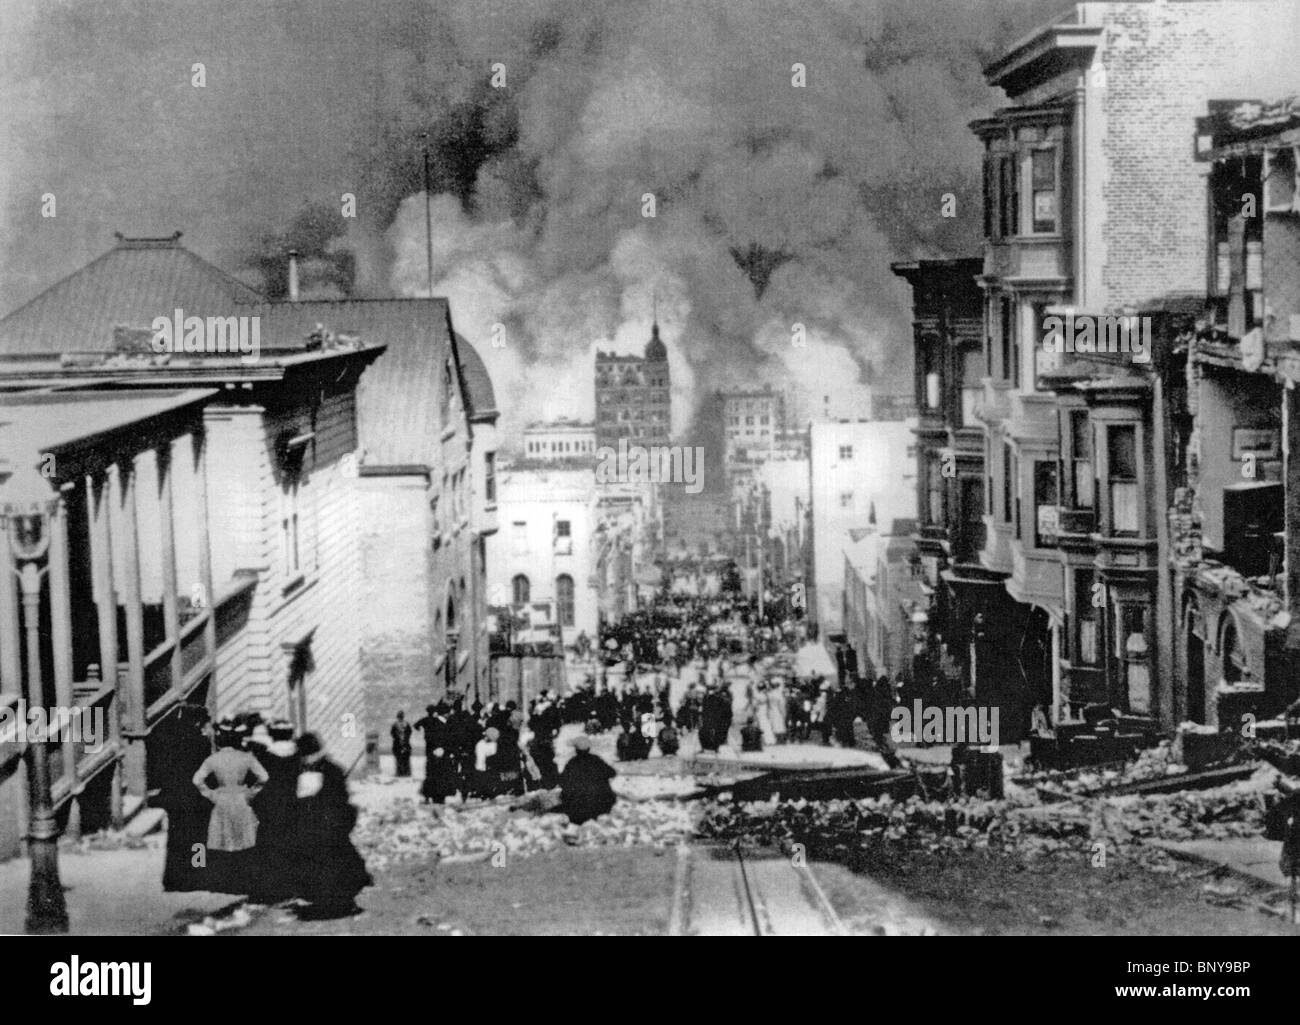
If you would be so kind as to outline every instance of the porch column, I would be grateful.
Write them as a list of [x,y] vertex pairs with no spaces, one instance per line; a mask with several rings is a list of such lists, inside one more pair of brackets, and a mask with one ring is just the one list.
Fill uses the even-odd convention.
[[192,477],[196,491],[198,512],[197,534],[199,583],[202,594],[202,603],[206,606],[207,618],[204,626],[205,650],[213,666],[213,679],[208,688],[207,705],[210,713],[217,714],[218,684],[215,678],[215,667],[217,640],[216,627],[216,598],[213,588],[211,556],[210,525],[207,486],[207,455],[208,443],[205,428],[200,424],[191,435],[193,458],[193,472]]
[[95,475],[90,489],[92,574],[93,588],[97,612],[101,680],[114,689],[107,710],[110,741],[117,753],[113,770],[110,791],[110,806],[113,826],[120,829],[123,824],[122,718],[123,703],[118,676],[117,600],[113,582],[113,564],[111,547],[110,504],[111,485],[107,473],[102,472]]
[[6,517],[0,515],[0,695],[21,695],[23,688],[21,665],[21,652],[22,636],[17,595],[17,582],[14,572],[13,552],[10,546],[10,526]]
[[158,491],[161,558],[163,611],[166,634],[173,644],[170,660],[170,688],[174,691],[181,690],[183,668],[177,595],[173,487],[170,443],[165,443],[151,452],[155,462]]
[[143,799],[146,793],[145,725],[146,719],[144,676],[144,641],[136,505],[136,473],[133,459],[116,465],[116,487],[121,514],[123,564],[125,577],[123,584],[123,600],[126,622],[128,667],[124,706],[124,718],[127,741],[123,764],[125,790]]
[[67,516],[66,498],[61,494],[50,524],[50,546],[48,556],[50,587],[50,604],[55,703],[50,724],[59,723],[59,741],[62,754],[62,778],[70,788],[72,796],[66,834],[73,838],[79,838],[80,827],[77,752],[70,726],[74,703],[68,557]]

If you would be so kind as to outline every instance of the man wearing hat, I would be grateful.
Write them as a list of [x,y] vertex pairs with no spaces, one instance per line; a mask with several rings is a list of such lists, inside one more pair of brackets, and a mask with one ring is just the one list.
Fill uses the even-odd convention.
[[590,738],[579,734],[571,741],[576,751],[560,773],[561,809],[575,826],[610,811],[617,801],[610,782],[615,775],[615,770],[592,752]]
[[390,729],[390,734],[392,741],[392,750],[395,762],[395,775],[399,777],[409,777],[411,773],[411,765],[412,747],[411,738],[413,730],[411,724],[406,721],[404,712],[399,710],[396,714],[396,718]]

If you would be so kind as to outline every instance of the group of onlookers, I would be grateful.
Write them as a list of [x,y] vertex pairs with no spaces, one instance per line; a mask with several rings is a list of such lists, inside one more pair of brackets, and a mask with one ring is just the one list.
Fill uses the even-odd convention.
[[293,725],[285,721],[265,722],[256,712],[211,723],[206,707],[184,704],[169,721],[172,755],[164,766],[159,802],[168,814],[167,853],[162,887],[169,891],[202,890],[247,895],[257,903],[298,902],[300,917],[332,917],[356,911],[355,896],[372,882],[363,860],[349,839],[358,815],[349,798],[344,770],[326,756],[321,738],[312,732],[296,736]]

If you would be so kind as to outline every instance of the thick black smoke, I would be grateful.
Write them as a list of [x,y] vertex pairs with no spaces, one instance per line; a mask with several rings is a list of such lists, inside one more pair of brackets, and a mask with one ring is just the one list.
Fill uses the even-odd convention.
[[[430,152],[435,290],[451,296],[456,323],[487,361],[514,417],[590,412],[593,348],[632,350],[645,344],[654,297],[673,363],[681,429],[707,389],[771,380],[809,403],[864,382],[870,366],[884,390],[906,389],[906,295],[887,267],[893,259],[971,253],[979,243],[978,147],[965,124],[997,101],[981,82],[980,65],[1028,28],[1059,12],[1060,0],[660,0],[467,0],[460,2],[317,0],[104,0],[5,3],[4,72],[5,249],[0,270],[0,305],[7,309],[104,250],[114,230],[143,235],[185,229],[187,244],[277,295],[284,290],[284,251],[299,249],[308,294],[421,294],[426,288],[423,153]],[[40,217],[40,196],[57,195],[58,217]],[[939,215],[944,193],[956,196],[958,217]],[[344,194],[356,196],[356,218],[342,216]],[[656,196],[656,217],[642,216],[645,193]],[[194,63],[204,64],[205,87],[192,85]],[[792,86],[795,63],[804,66],[805,88]]]

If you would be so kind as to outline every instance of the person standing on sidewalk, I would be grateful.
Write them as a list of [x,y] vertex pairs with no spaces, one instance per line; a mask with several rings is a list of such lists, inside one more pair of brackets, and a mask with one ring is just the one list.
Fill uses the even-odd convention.
[[206,888],[217,892],[248,893],[252,887],[251,856],[257,837],[257,819],[249,800],[270,777],[253,754],[243,750],[241,733],[233,724],[224,722],[218,726],[216,737],[217,750],[205,760],[192,777],[193,784],[212,804],[207,836],[206,855],[211,882]]
[[395,762],[395,776],[400,777],[409,777],[411,773],[411,761],[412,749],[411,738],[413,730],[411,724],[407,722],[403,711],[397,711],[395,720],[390,729],[390,733],[392,740],[392,750]]

